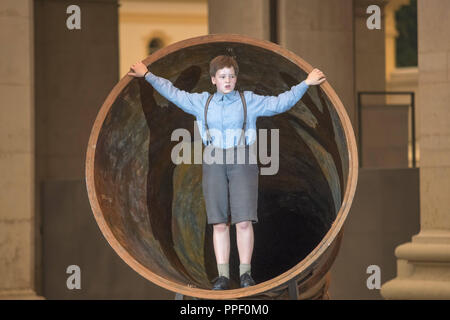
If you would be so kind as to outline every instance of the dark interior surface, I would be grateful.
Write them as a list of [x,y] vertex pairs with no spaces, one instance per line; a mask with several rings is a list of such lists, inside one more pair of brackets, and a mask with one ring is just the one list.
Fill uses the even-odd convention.
[[[175,129],[186,128],[194,139],[194,117],[184,112],[155,92],[151,85],[141,78],[132,80],[115,100],[103,124],[96,147],[95,166],[95,188],[102,211],[110,228],[123,247],[137,260],[153,272],[169,280],[202,288],[210,288],[210,282],[217,274],[212,242],[212,227],[206,224],[206,215],[201,182],[202,176],[201,164],[174,164],[171,160],[171,151],[178,141],[171,141],[171,134]],[[252,274],[257,282],[269,280],[298,264],[316,247],[330,228],[340,208],[348,172],[348,152],[342,126],[334,108],[321,88],[312,86],[298,103],[287,112],[271,117],[260,117],[257,122],[258,129],[279,129],[279,169],[277,175],[259,175],[258,223],[254,224],[255,244],[252,265]],[[190,92],[214,91],[209,75],[209,60],[220,54],[230,54],[235,56],[239,65],[238,90],[251,90],[258,94],[277,95],[305,79],[307,74],[294,63],[271,51],[243,43],[211,43],[188,47],[167,55],[148,67],[155,74],[170,80],[180,89]],[[237,283],[239,259],[235,242],[235,232],[233,226],[231,230],[232,243],[230,263],[231,278]]]

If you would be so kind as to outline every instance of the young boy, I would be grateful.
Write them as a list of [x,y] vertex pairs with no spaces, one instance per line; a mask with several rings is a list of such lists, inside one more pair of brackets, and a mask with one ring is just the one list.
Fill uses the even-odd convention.
[[[272,116],[287,111],[300,100],[310,85],[319,85],[326,80],[324,75],[319,69],[314,69],[305,80],[278,96],[262,96],[246,90],[242,96],[235,89],[239,68],[234,58],[227,56],[217,56],[210,63],[210,74],[212,83],[216,86],[217,91],[211,98],[209,92],[197,93],[189,93],[175,88],[170,81],[152,74],[141,61],[133,64],[128,75],[145,78],[160,94],[186,112],[196,116],[203,143],[213,147],[213,154],[220,151],[224,156],[231,148],[236,155],[237,146],[244,144],[247,158],[249,146],[256,142],[256,121],[259,116]],[[203,162],[203,172],[202,185],[208,220],[208,224],[213,224],[213,242],[219,276],[213,286],[213,290],[229,289],[229,266],[230,244],[228,214],[229,208],[231,213],[231,223],[236,226],[237,244],[240,262],[240,287],[246,287],[256,284],[251,276],[251,260],[254,242],[254,236],[252,224],[258,222],[257,215],[258,180],[259,171],[257,164],[250,164],[246,158],[245,163],[236,163],[236,156],[233,163],[224,157],[223,162],[209,163]],[[243,139],[236,139],[235,131],[243,128],[247,131]],[[212,128],[216,134],[211,135]]]

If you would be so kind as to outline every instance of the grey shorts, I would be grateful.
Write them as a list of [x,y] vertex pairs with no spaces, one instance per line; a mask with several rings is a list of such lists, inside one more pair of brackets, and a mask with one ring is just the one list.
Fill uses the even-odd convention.
[[[234,224],[244,221],[248,221],[257,222],[258,183],[259,169],[257,164],[249,161],[249,147],[245,147],[245,161],[237,162],[238,151],[238,147],[227,149],[220,149],[216,148],[210,153],[214,155],[220,150],[223,154],[222,163],[217,163],[207,164],[203,159],[202,170],[202,185],[208,220],[208,224],[229,223]],[[226,156],[230,149],[234,149],[234,157]]]

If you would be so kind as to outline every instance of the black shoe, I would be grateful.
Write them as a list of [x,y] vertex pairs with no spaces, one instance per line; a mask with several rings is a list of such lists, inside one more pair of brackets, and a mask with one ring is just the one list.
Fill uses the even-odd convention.
[[213,286],[212,290],[228,290],[229,288],[229,280],[228,278],[224,276],[219,276],[221,277],[218,277]]
[[252,279],[251,275],[247,272],[243,274],[242,274],[240,278],[240,284],[241,288],[243,288],[255,285],[255,281]]

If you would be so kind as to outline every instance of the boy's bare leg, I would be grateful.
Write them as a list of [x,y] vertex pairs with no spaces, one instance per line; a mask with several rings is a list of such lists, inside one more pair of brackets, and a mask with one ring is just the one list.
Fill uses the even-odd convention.
[[236,224],[237,245],[239,253],[240,261],[239,271],[240,275],[240,284],[241,288],[247,287],[255,285],[255,282],[251,276],[251,261],[254,243],[254,235],[252,223],[251,221],[244,221]]
[[246,264],[250,265],[251,261],[254,243],[254,233],[252,223],[251,221],[244,221],[236,224],[236,230],[237,244],[239,255],[241,265],[242,264]]
[[229,226],[223,223],[213,225],[213,240],[214,248],[216,259],[217,264],[229,264],[230,249],[230,245]]
[[230,241],[229,230],[229,225],[222,223],[213,225],[213,241],[218,271],[219,276],[213,285],[212,290],[224,290],[229,289],[229,277],[230,279],[229,270]]

